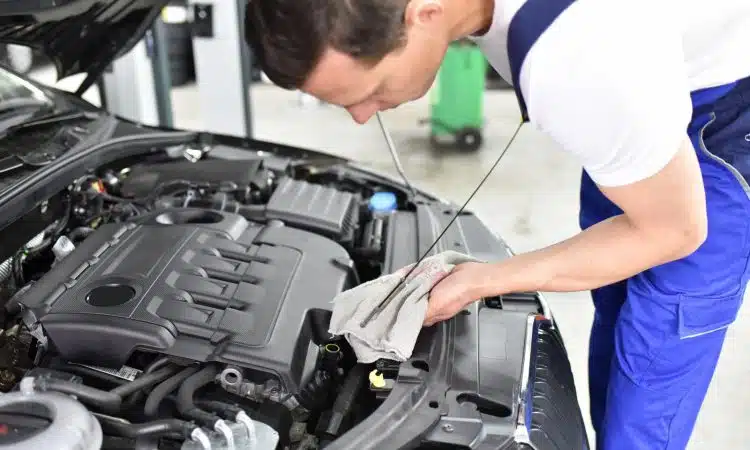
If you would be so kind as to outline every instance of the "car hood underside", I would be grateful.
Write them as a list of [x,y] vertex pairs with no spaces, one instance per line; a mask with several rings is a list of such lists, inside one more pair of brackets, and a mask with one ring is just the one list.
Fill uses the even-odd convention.
[[0,1],[0,42],[26,45],[41,51],[54,63],[59,79],[80,73],[89,73],[79,90],[83,92],[90,87],[112,61],[128,51],[142,38],[168,0],[39,0],[34,2],[25,0]]

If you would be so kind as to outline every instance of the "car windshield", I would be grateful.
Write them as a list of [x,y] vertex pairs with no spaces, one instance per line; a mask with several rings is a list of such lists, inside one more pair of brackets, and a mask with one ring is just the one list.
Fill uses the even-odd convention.
[[0,67],[0,113],[20,108],[38,106],[45,106],[51,104],[52,102],[43,91],[28,82],[8,71]]

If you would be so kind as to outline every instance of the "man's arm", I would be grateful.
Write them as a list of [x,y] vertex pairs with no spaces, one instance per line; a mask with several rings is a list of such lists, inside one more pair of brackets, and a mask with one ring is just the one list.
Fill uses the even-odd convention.
[[688,255],[697,249],[706,237],[707,225],[705,198],[701,174],[692,145],[686,136],[684,143],[666,167],[653,176],[630,185],[600,189],[606,196],[623,210],[624,214],[616,216],[595,225],[567,240],[545,248],[516,256],[492,265],[475,293],[475,298],[524,291],[576,291],[589,290],[625,279],[647,269]]
[[704,241],[707,231],[705,197],[700,170],[687,131],[692,111],[689,85],[678,24],[667,9],[647,0],[633,0],[626,2],[589,2],[572,7],[540,39],[530,53],[521,75],[521,86],[526,92],[532,120],[579,160],[605,196],[625,213],[604,221],[563,242],[493,265],[491,278],[479,284],[493,293],[530,290],[555,291],[587,290],[625,279],[644,270],[689,255]]

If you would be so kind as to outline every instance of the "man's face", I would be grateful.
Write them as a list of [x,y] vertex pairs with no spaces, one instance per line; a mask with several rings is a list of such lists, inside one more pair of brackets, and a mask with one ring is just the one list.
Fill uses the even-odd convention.
[[[368,121],[376,112],[394,108],[403,103],[415,100],[425,95],[435,78],[449,43],[447,33],[441,27],[441,21],[439,16],[423,9],[418,11],[407,9],[407,40],[405,45],[388,55],[376,65],[369,66],[347,55],[330,48],[325,53],[301,90],[329,103],[345,107],[356,122],[362,124]],[[408,26],[418,21],[418,26]],[[409,14],[413,16],[411,21]]]

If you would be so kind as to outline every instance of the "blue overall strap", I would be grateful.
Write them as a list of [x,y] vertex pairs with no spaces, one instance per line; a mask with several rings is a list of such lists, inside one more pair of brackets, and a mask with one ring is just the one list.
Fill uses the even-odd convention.
[[527,0],[517,12],[512,19],[509,26],[507,42],[507,47],[513,86],[521,111],[523,122],[529,122],[529,117],[525,101],[522,94],[519,80],[522,65],[528,53],[539,37],[543,34],[562,12],[576,0]]

